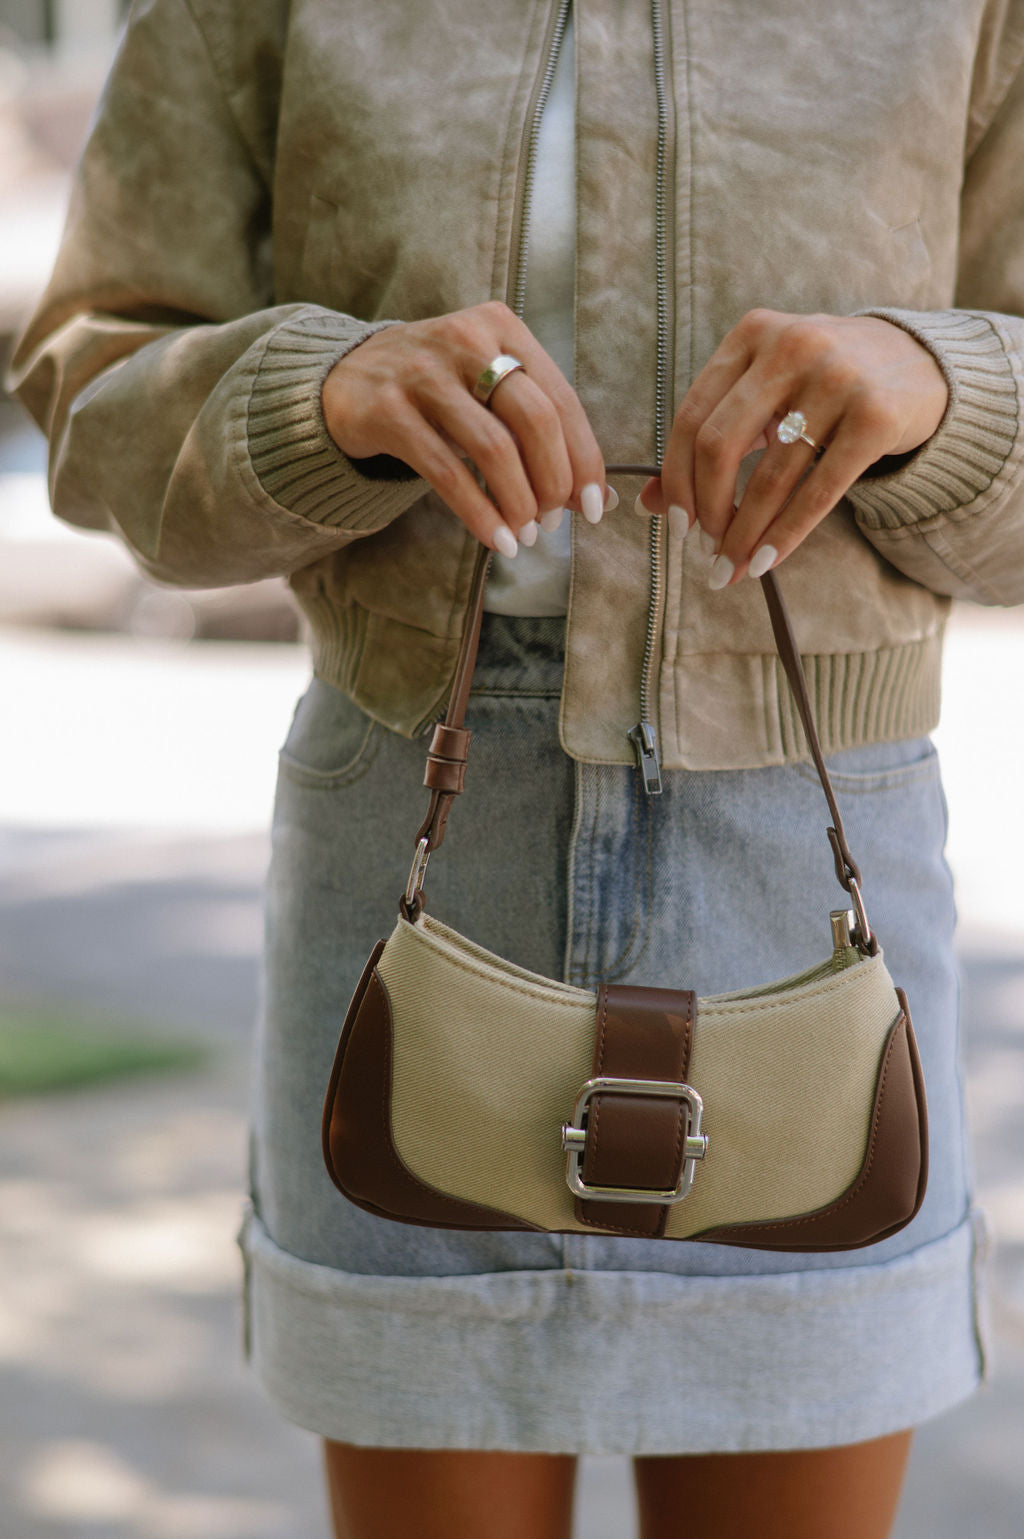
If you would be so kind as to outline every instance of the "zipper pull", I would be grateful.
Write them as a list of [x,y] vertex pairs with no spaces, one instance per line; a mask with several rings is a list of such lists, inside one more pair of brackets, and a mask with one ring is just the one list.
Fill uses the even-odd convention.
[[645,721],[641,721],[629,731],[628,736],[634,746],[638,767],[642,776],[644,789],[648,796],[662,794],[661,772],[655,733],[651,724]]

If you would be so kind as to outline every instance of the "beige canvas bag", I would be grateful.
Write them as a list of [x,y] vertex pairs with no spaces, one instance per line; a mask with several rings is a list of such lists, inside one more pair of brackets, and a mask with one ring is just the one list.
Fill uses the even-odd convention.
[[[463,789],[470,734],[463,724],[477,651],[489,552],[481,549],[449,712],[434,732],[424,781],[433,792],[395,930],[375,947],[354,995],[343,1027],[324,1106],[321,1136],[328,1172],[348,1200],[379,1216],[427,1226],[637,1235],[795,1251],[843,1250],[871,1244],[904,1227],[921,1206],[927,1176],[927,1120],[921,1068],[905,995],[894,987],[864,909],[858,868],[850,852],[817,737],[800,659],[774,574],[761,578],[777,644],[833,820],[828,832],[839,880],[854,906],[831,913],[832,951],[818,968],[759,987],[700,999],[685,990],[603,985],[596,993],[523,970],[473,943],[425,913],[422,885],[428,857],[441,844],[452,801]],[[635,465],[610,471],[657,474]]]

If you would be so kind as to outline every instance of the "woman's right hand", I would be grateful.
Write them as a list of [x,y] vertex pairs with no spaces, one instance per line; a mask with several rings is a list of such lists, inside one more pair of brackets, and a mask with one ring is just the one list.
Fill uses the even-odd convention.
[[[578,397],[549,355],[505,303],[493,301],[431,319],[391,326],[370,335],[332,368],[322,387],[322,407],[327,428],[339,448],[354,460],[384,454],[400,459],[426,480],[471,532],[492,549],[514,556],[518,540],[532,546],[539,526],[557,529],[564,507],[576,507],[594,524],[616,497],[606,486],[603,458]],[[498,354],[511,354],[524,365],[501,380],[485,408],[473,395],[474,382]],[[487,492],[476,482],[470,464],[484,476]]]

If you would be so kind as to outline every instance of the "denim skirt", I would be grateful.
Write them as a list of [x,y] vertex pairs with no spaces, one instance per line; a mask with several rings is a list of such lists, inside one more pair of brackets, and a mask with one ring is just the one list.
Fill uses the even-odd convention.
[[[364,1445],[645,1455],[830,1446],[875,1437],[919,1423],[969,1395],[983,1373],[976,1286],[982,1227],[971,1208],[964,1150],[951,880],[943,858],[945,809],[934,748],[924,739],[840,752],[831,761],[837,793],[891,975],[908,993],[924,1064],[932,1139],[929,1189],[921,1212],[903,1232],[869,1249],[831,1254],[781,1254],[665,1240],[431,1230],[379,1219],[346,1202],[327,1177],[320,1148],[320,1107],[349,998],[373,943],[391,932],[428,793],[421,787],[426,745],[391,734],[330,686],[315,680],[299,705],[281,759],[268,887],[265,995],[254,1077],[250,1202],[242,1225],[248,1352],[265,1392],[288,1419],[332,1439]],[[602,979],[719,992],[767,981],[824,960],[830,949],[829,909],[843,904],[825,834],[827,807],[810,765],[718,772],[669,771],[662,796],[648,800],[633,768],[573,763],[557,742],[564,622],[487,615],[468,722],[474,733],[467,783],[425,884],[431,913],[517,964],[588,987]]]

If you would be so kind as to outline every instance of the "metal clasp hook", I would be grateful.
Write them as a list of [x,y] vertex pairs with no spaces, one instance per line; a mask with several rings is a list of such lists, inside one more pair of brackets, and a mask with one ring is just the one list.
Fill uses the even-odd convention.
[[404,902],[407,913],[417,915],[423,906],[422,887],[430,854],[428,837],[424,836],[418,841],[404,895]]

